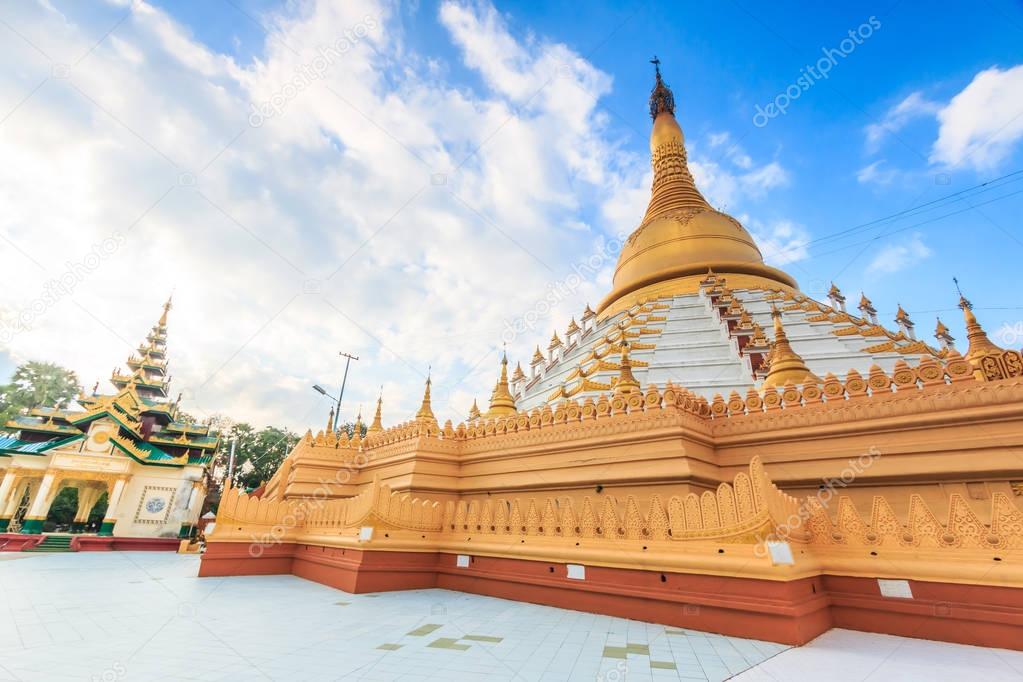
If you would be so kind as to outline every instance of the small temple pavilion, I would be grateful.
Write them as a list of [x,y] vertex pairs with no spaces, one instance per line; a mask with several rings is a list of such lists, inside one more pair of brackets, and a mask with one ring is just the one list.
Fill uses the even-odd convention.
[[40,543],[52,502],[64,488],[77,488],[77,512],[70,530],[73,535],[83,534],[88,518],[98,506],[106,509],[96,532],[73,540],[74,548],[84,549],[177,547],[179,539],[193,536],[207,491],[211,463],[220,441],[203,425],[194,423],[179,409],[180,397],[173,402],[168,399],[167,318],[172,302],[165,302],[161,316],[123,369],[114,369],[110,380],[116,391],[110,394],[98,394],[98,383],[90,395],[80,395],[69,408],[39,407],[6,423],[7,434],[0,435],[0,548],[19,549]]

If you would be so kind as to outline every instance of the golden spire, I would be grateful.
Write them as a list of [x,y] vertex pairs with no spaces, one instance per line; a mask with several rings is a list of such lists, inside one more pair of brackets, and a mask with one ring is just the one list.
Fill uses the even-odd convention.
[[356,421],[353,426],[353,435],[357,436],[361,438],[363,425],[361,417],[361,405],[357,415]]
[[858,307],[864,320],[868,320],[873,324],[877,325],[877,312],[872,303],[865,295],[862,291],[861,294],[861,298]]
[[426,420],[424,421],[436,422],[436,419],[432,411],[431,400],[431,377],[429,374],[425,383],[425,390],[421,406],[416,414],[416,420]]
[[595,316],[596,314],[591,308],[587,302],[586,307],[582,315],[582,320],[585,321]]
[[515,400],[510,391],[507,372],[507,358],[506,353],[502,357],[500,378],[497,383],[490,403],[490,407],[486,415],[487,418],[517,414]]
[[469,421],[475,421],[481,419],[481,414],[475,397],[469,412]]
[[944,349],[954,349],[954,343],[955,339],[951,335],[947,326],[943,324],[939,317],[936,321],[936,327],[934,336],[941,344]]
[[915,334],[913,330],[914,324],[907,313],[899,303],[895,320],[903,334],[910,339],[915,339]]
[[544,361],[544,357],[541,352],[539,347],[537,344],[534,354],[532,358],[531,364],[535,365]]
[[774,339],[768,359],[770,369],[763,383],[763,387],[782,386],[790,380],[795,384],[801,384],[809,379],[816,379],[803,360],[792,348],[783,326],[781,311],[772,305],[772,314],[774,329]]
[[632,372],[632,364],[628,354],[629,343],[623,339],[621,346],[620,371],[618,380],[615,386],[616,392],[627,393],[640,390],[640,383],[635,378]]
[[574,317],[572,317],[567,329],[565,334],[570,335],[580,329]]
[[960,296],[959,307],[963,310],[968,342],[968,349],[965,355],[966,359],[971,361],[975,366],[979,364],[981,358],[988,355],[996,354],[1000,356],[1005,351],[990,340],[972,311],[972,304],[965,297]]
[[163,312],[158,322],[158,326],[166,326],[167,322],[167,316],[169,311],[172,307],[172,296],[167,299],[167,300],[163,306]]
[[516,367],[511,378],[513,382],[517,382],[522,380],[527,377],[522,369],[521,364],[517,362]]
[[628,239],[620,255],[614,275],[612,292],[596,308],[600,314],[615,303],[615,310],[626,308],[648,293],[655,295],[671,292],[696,292],[709,268],[731,276],[738,275],[738,285],[796,289],[795,280],[788,275],[763,263],[763,258],[753,239],[743,226],[732,217],[713,208],[696,186],[688,165],[684,135],[674,115],[675,103],[672,92],[662,79],[657,62],[654,85],[649,102],[653,124],[650,140],[651,159],[654,175],[648,207],[639,226]]
[[368,429],[367,433],[374,433],[383,431],[382,420],[382,385],[378,399],[374,418],[372,423]]
[[335,417],[333,405],[330,409],[328,416],[325,433],[329,433],[334,431],[335,426],[334,421]]
[[562,343],[556,331],[555,331],[553,335],[550,343],[547,350],[552,350],[562,345]]

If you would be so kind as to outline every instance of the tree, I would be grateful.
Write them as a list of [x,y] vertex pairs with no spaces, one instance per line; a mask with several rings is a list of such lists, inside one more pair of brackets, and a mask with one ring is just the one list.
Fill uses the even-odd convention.
[[222,442],[221,451],[224,464],[229,461],[231,440],[236,438],[235,466],[231,485],[246,488],[254,488],[271,478],[298,440],[298,435],[287,429],[268,426],[258,431],[249,424],[242,422],[233,424],[231,428],[221,433]]
[[0,387],[0,426],[15,416],[41,406],[51,406],[64,407],[82,391],[77,375],[73,371],[52,363],[32,361],[22,364],[15,370],[10,383]]

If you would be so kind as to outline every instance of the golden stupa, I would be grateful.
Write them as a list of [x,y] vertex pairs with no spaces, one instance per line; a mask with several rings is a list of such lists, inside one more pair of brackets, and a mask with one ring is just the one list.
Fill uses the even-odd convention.
[[735,218],[712,207],[696,186],[688,165],[684,134],[674,115],[675,107],[673,94],[663,81],[658,67],[655,85],[650,96],[650,114],[654,121],[650,142],[654,175],[648,207],[639,227],[631,234],[621,252],[614,275],[612,291],[599,305],[597,313],[612,313],[628,307],[642,298],[651,298],[665,294],[697,291],[700,280],[709,270],[726,277],[732,286],[754,286],[792,290],[797,286],[795,280],[784,272],[764,264],[763,256],[749,233]]
[[1023,354],[994,345],[963,298],[969,348],[963,357],[939,325],[940,350],[915,337],[909,314],[900,308],[897,332],[885,326],[864,295],[854,315],[836,284],[824,303],[799,292],[793,278],[767,265],[749,233],[733,218],[712,208],[694,185],[671,93],[658,72],[650,101],[654,179],[647,213],[622,250],[609,296],[551,337],[546,356],[537,345],[526,374],[518,365],[509,379],[505,355],[485,415],[474,401],[467,423],[438,422],[432,410],[429,379],[416,418],[348,441],[346,434],[307,432],[260,492],[225,491],[199,574],[207,576],[290,573],[355,593],[437,587],[799,645],[834,626],[990,646],[1023,649]]

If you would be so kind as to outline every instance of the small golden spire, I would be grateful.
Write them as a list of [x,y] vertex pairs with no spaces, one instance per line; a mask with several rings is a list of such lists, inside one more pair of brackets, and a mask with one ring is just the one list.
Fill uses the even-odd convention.
[[591,308],[587,302],[586,307],[582,315],[582,320],[585,321],[595,316],[596,314]]
[[353,427],[353,435],[361,437],[363,426],[361,415],[361,405],[359,410],[357,413],[357,417]]
[[507,358],[506,353],[502,357],[500,378],[498,381],[491,399],[490,407],[486,415],[487,418],[512,415],[517,413],[514,396],[510,393],[507,371]]
[[833,307],[844,312],[845,310],[845,297],[835,283],[833,281],[828,293],[828,297],[831,302]]
[[869,299],[861,291],[861,298],[858,307],[864,320],[868,320],[873,324],[877,325],[877,312]]
[[552,350],[562,345],[562,343],[556,331],[555,331],[553,335],[550,343],[547,350]]
[[620,371],[618,380],[615,386],[616,391],[622,393],[627,393],[640,390],[640,385],[632,373],[632,364],[628,354],[629,352],[629,343],[623,339],[621,346]]
[[[971,362],[979,372],[980,364],[984,357],[994,355],[1001,356],[1005,351],[990,340],[972,311],[972,304],[961,295],[960,298],[959,307],[963,310],[968,342],[968,349],[964,357]],[[977,377],[983,378],[979,373]]]
[[368,429],[367,433],[374,433],[383,431],[382,420],[382,385],[379,393],[374,419],[372,423]]
[[580,329],[574,317],[572,317],[567,329],[565,334],[570,335]]
[[329,411],[326,427],[326,433],[329,433],[333,431],[335,426],[334,421],[335,417],[333,405]]
[[531,364],[535,365],[544,361],[544,357],[541,352],[539,347],[537,344],[534,354],[532,358]]
[[481,419],[481,413],[478,406],[476,398],[475,397],[469,412],[469,421],[475,421]]
[[421,406],[417,412],[416,419],[436,423],[436,419],[432,411],[431,400],[431,386],[432,380],[429,373],[425,385],[425,390]]
[[955,339],[951,335],[948,328],[943,324],[939,317],[937,319],[934,337],[941,343],[942,347],[949,350],[954,349],[954,343]]
[[511,378],[513,382],[517,382],[522,380],[527,377],[522,369],[521,364],[517,362],[516,367]]
[[895,320],[903,334],[910,339],[915,339],[914,324],[907,313],[899,303]]
[[772,315],[774,327],[774,339],[768,359],[770,369],[763,383],[764,388],[782,386],[790,381],[795,384],[801,384],[810,379],[817,379],[810,371],[801,357],[792,348],[783,326],[781,312],[772,304]]

